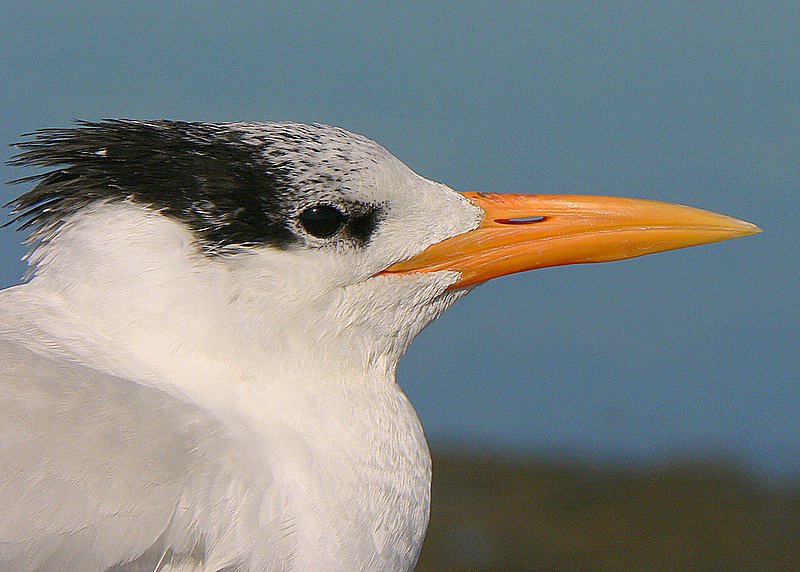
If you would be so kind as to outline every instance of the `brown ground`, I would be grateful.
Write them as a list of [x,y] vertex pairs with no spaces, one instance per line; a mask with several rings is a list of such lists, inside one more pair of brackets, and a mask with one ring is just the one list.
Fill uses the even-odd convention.
[[417,571],[556,571],[571,570],[604,571],[715,570],[723,571],[800,570],[800,485],[778,488],[756,480],[733,464],[717,461],[676,461],[648,468],[605,468],[587,464],[492,457],[473,453],[434,453],[434,474],[431,522]]

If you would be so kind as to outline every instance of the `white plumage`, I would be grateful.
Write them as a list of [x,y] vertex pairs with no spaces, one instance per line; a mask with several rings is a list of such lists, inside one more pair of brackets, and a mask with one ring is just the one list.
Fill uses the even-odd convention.
[[[119,121],[39,134],[18,162],[57,167],[16,204],[35,230],[30,280],[0,294],[0,570],[123,571],[410,570],[417,560],[428,520],[431,468],[426,443],[416,413],[394,380],[397,363],[417,333],[465,293],[458,270],[382,273],[389,267],[482,224],[484,210],[447,186],[421,178],[373,141],[333,127],[290,124],[194,124]],[[319,207],[337,233],[310,226],[300,214]]]
[[[428,518],[430,462],[421,428],[413,409],[393,379],[396,363],[415,335],[461,294],[445,292],[453,273],[372,278],[375,273],[441,239],[478,225],[479,211],[450,189],[419,177],[374,143],[321,126],[313,132],[346,139],[350,159],[337,158],[330,142],[320,142],[322,156],[304,155],[305,161],[376,161],[341,188],[325,187],[326,201],[348,200],[391,205],[367,249],[338,245],[288,250],[251,246],[223,257],[204,256],[187,226],[131,201],[90,203],[68,217],[32,254],[32,279],[0,294],[0,348],[3,367],[0,480],[0,561],[3,569],[70,570],[134,569],[139,570],[402,570],[416,561]],[[244,124],[240,129],[255,138],[265,127]],[[267,132],[292,131],[292,126],[270,125]]]

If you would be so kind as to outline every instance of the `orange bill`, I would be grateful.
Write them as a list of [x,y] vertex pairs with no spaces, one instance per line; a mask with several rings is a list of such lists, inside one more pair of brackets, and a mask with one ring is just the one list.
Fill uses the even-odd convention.
[[488,194],[468,192],[462,194],[486,213],[478,228],[433,245],[417,255],[388,267],[382,274],[443,271],[458,271],[462,276],[451,288],[466,287],[503,275],[529,270],[560,265],[614,261],[758,233],[762,230],[750,223],[712,212],[680,205],[649,200],[613,197],[573,195]]

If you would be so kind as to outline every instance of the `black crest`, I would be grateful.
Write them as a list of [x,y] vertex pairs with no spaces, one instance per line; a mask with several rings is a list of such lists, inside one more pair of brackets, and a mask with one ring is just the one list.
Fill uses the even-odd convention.
[[298,240],[287,223],[288,209],[286,198],[290,184],[285,168],[267,160],[258,145],[243,141],[243,134],[223,124],[156,121],[105,120],[100,122],[79,122],[76,128],[40,130],[32,134],[32,140],[17,145],[23,151],[12,159],[11,164],[54,168],[49,171],[13,182],[36,182],[34,188],[9,203],[22,229],[30,228],[41,237],[54,230],[69,216],[88,204],[98,201],[129,201],[150,207],[187,224],[207,251],[220,251],[227,247],[260,244],[284,247]]

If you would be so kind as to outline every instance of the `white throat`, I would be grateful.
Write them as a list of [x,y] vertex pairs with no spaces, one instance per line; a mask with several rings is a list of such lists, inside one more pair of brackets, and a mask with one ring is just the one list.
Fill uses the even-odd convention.
[[[102,204],[71,219],[31,255],[35,269],[29,283],[16,288],[18,311],[7,328],[34,332],[27,344],[36,352],[57,354],[112,374],[161,389],[197,405],[228,424],[233,434],[241,434],[253,466],[281,464],[282,487],[309,505],[304,512],[320,516],[301,530],[309,537],[298,541],[316,559],[321,557],[318,534],[356,519],[370,519],[377,524],[366,551],[360,538],[352,558],[378,558],[350,562],[355,566],[378,569],[388,562],[399,568],[413,564],[427,524],[430,480],[430,461],[422,430],[413,408],[395,382],[395,367],[415,335],[466,292],[446,290],[456,277],[445,273],[405,277],[377,277],[354,284],[298,291],[298,284],[314,282],[296,271],[288,282],[271,271],[272,264],[285,268],[287,254],[238,256],[219,260],[200,253],[186,227],[135,204]],[[348,554],[340,545],[330,554]],[[335,499],[336,507],[316,507]]]
[[[180,386],[191,369],[200,372],[223,368],[241,377],[242,381],[287,383],[292,374],[307,378],[315,366],[323,369],[321,376],[332,381],[362,373],[371,378],[381,371],[390,380],[398,361],[418,333],[466,292],[446,290],[456,277],[449,273],[434,273],[408,277],[375,277],[353,284],[336,285],[311,274],[326,269],[292,264],[292,253],[253,252],[218,259],[201,253],[186,227],[138,205],[103,203],[70,219],[30,255],[31,280],[21,288],[37,295],[34,303],[53,306],[49,321],[39,325],[45,330],[68,327],[55,350],[74,354],[97,368],[143,382],[160,384],[165,377]],[[180,370],[171,370],[170,362],[179,363]]]

